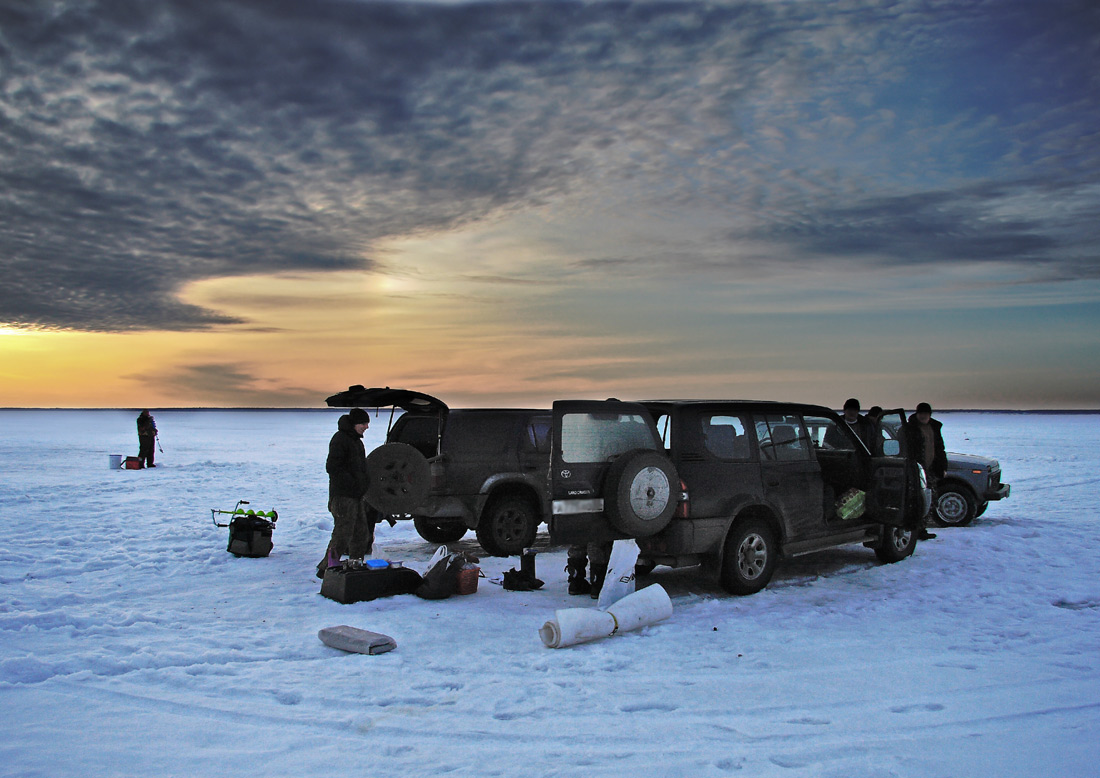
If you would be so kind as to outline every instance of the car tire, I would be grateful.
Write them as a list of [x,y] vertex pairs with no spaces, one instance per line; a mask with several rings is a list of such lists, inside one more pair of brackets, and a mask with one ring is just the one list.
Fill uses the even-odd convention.
[[666,527],[677,507],[679,491],[679,479],[674,466],[667,457],[653,450],[635,449],[616,458],[608,470],[604,497],[606,514],[610,523],[620,532],[632,538],[643,538],[655,535]]
[[372,450],[366,459],[369,482],[366,498],[367,504],[386,515],[398,515],[412,513],[426,501],[430,487],[430,466],[422,453],[410,445],[402,443],[388,443]]
[[765,588],[771,579],[778,560],[778,543],[774,532],[767,522],[761,519],[750,519],[735,524],[726,538],[719,576],[720,583],[725,590],[733,594],[744,595],[753,594]]
[[457,541],[464,537],[468,528],[460,522],[442,522],[422,517],[416,517],[413,522],[417,533],[426,541],[438,544],[445,544]]
[[492,500],[486,507],[480,519],[476,532],[477,539],[485,552],[492,556],[506,557],[520,555],[525,548],[530,547],[534,541],[540,521],[537,508],[532,500],[518,495],[507,495]]
[[917,541],[917,531],[902,527],[884,526],[882,539],[873,547],[876,556],[882,563],[893,563],[898,562],[911,555],[915,549]]
[[932,515],[933,522],[940,527],[960,527],[969,525],[977,515],[977,502],[973,495],[964,487],[953,485],[949,485],[937,489]]

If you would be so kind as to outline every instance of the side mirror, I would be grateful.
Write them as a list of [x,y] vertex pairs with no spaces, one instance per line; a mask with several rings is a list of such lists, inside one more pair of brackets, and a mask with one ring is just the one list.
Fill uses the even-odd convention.
[[897,440],[883,440],[883,456],[895,457],[900,455],[900,442]]

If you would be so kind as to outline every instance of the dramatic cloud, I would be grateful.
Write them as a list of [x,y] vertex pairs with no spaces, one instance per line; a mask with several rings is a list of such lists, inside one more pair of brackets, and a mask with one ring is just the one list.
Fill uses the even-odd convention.
[[[555,224],[591,268],[647,259],[653,244],[630,240],[629,217],[640,235],[659,217],[696,237],[674,260],[679,271],[777,259],[921,263],[986,262],[1041,263],[1053,277],[1096,277],[1100,188],[1100,13],[1094,3],[800,2],[511,2],[464,4],[259,0],[215,3],[65,1],[7,4],[0,18],[0,323],[97,330],[204,328],[230,319],[176,299],[183,285],[201,279],[280,272],[382,267],[373,251],[379,240],[438,231],[554,203],[574,203],[584,215]],[[595,240],[609,216],[620,218],[622,254],[608,259]],[[753,241],[751,258],[732,256],[724,246],[733,239]]]

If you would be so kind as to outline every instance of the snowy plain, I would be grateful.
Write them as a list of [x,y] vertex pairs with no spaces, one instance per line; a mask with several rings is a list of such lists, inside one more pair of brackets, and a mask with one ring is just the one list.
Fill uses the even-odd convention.
[[[949,450],[998,457],[1013,494],[966,528],[944,529],[901,564],[881,565],[867,548],[849,547],[785,561],[768,589],[747,598],[727,596],[693,570],[657,569],[651,577],[673,596],[673,618],[640,632],[561,650],[545,649],[536,631],[556,608],[587,604],[565,594],[565,551],[539,532],[537,572],[547,585],[540,592],[509,592],[482,579],[478,594],[435,602],[405,596],[345,606],[321,597],[314,571],[330,532],[323,463],[337,411],[155,411],[165,448],[154,471],[109,471],[108,454],[136,454],[135,413],[116,411],[0,411],[0,776],[440,776],[830,776],[852,778],[971,776],[1100,776],[1100,416],[941,413]],[[241,560],[226,553],[227,530],[212,526],[210,508],[231,509],[239,498],[280,514],[270,558]],[[393,635],[398,649],[380,656],[346,654],[321,644],[316,631],[342,623]],[[379,528],[375,555],[421,567],[435,549],[406,522]],[[486,575],[497,576],[519,560],[484,557]],[[368,447],[384,437],[387,415],[380,415],[367,434]],[[479,550],[472,534],[452,547]]]

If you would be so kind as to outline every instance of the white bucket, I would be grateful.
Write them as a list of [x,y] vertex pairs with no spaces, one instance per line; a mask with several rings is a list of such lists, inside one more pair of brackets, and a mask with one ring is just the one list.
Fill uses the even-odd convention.
[[109,466],[111,470],[121,469],[122,465],[123,455],[117,454],[109,454]]

